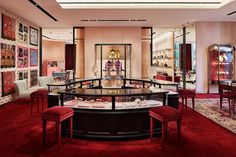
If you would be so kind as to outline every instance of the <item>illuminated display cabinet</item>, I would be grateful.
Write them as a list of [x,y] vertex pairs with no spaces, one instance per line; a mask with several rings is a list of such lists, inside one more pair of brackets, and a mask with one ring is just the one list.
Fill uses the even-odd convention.
[[231,45],[223,45],[213,44],[215,45],[211,45],[208,50],[209,51],[208,58],[208,93],[210,89],[210,85],[216,85],[220,83],[221,82],[229,82],[233,80],[234,80],[234,73],[235,67],[234,69],[235,55],[235,48]]
[[102,43],[104,44],[95,44],[95,58],[96,56],[95,62],[96,72],[96,76],[99,77],[103,78],[104,85],[102,86],[113,87],[119,87],[122,85],[118,83],[124,78],[130,78],[131,74],[131,44],[106,44]]

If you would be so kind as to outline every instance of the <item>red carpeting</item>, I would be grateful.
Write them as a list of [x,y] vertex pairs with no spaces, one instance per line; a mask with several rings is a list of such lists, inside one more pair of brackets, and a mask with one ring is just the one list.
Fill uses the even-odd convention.
[[20,157],[33,156],[37,157],[41,156],[56,157],[62,156],[83,157],[148,157],[191,157],[231,157],[235,156],[236,135],[232,133],[197,113],[193,113],[188,107],[188,112],[184,112],[182,124],[182,138],[180,142],[177,141],[176,128],[175,123],[170,124],[170,130],[165,151],[162,151],[160,143],[160,139],[152,143],[151,143],[149,139],[122,141],[97,141],[81,139],[75,139],[70,143],[67,138],[63,138],[61,148],[57,149],[55,142],[54,125],[49,125],[47,138],[49,143],[45,149],[42,145],[42,139],[40,114],[35,111],[31,117],[30,112],[30,107],[29,103],[24,103],[18,104],[14,103],[10,103],[0,107],[0,157]]

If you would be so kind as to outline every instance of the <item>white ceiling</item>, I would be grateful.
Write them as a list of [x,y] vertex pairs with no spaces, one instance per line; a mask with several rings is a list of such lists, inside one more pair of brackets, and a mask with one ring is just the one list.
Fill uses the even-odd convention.
[[[36,0],[34,1],[55,17],[59,21],[54,21],[34,6],[27,0],[0,0],[0,7],[4,8],[44,28],[71,28],[74,26],[142,26],[165,27],[179,27],[187,22],[204,21],[236,21],[236,14],[230,15],[232,16],[227,16],[228,13],[236,10],[236,0],[219,9],[80,9],[62,9],[56,1],[57,0]],[[96,21],[88,22],[81,22],[81,19],[86,19],[90,20],[97,19],[143,19],[148,20],[139,22],[135,21],[121,22],[100,22]]]
[[[187,25],[187,23],[193,23],[197,21],[232,21],[236,22],[236,14],[227,17],[227,14],[236,10],[236,0],[224,6],[219,9],[62,9],[56,1],[57,0],[35,0],[39,5],[57,19],[58,21],[53,20],[33,5],[27,0],[0,0],[0,7],[8,10],[38,25],[43,28],[43,35],[44,35],[55,40],[69,42],[71,42],[72,38],[71,32],[73,27],[95,26],[149,26],[157,28],[169,28],[180,27],[183,25]],[[112,21],[108,22],[94,21],[95,20],[130,20],[132,21],[118,21],[116,22]],[[138,19],[147,21],[135,21]],[[83,22],[80,20],[88,20],[87,22]]]
[[135,8],[136,9],[142,9],[149,8],[147,9],[168,8],[192,8],[190,9],[197,8],[219,8],[223,6],[232,1],[233,0],[181,0],[132,0],[56,0],[60,5],[63,9],[82,9],[80,8],[87,9],[98,9],[96,8],[102,9],[106,9],[110,8],[115,9],[113,8],[120,9],[125,9],[123,8],[131,9]]

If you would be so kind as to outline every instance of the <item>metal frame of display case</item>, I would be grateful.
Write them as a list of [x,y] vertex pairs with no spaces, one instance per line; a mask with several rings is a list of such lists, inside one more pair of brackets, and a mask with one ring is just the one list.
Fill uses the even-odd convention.
[[132,44],[124,43],[125,44],[121,43],[102,43],[104,44],[97,43],[99,44],[95,44],[95,53],[97,53],[96,50],[97,50],[96,47],[99,46],[100,46],[100,50],[101,56],[100,55],[101,59],[100,66],[101,70],[100,73],[100,77],[102,77],[103,69],[102,61],[103,53],[103,46],[124,46],[124,51],[125,49],[124,53],[125,53],[124,57],[125,55],[124,64],[125,62],[124,68],[125,72],[124,70],[124,76],[126,79],[127,75],[127,60],[126,62],[127,56],[127,52],[128,54],[127,50],[127,46],[130,46],[130,53],[129,51],[130,55],[130,61],[131,59],[131,54],[132,48]]
[[[208,93],[210,93],[210,85],[216,85],[222,82],[231,82],[235,77],[235,47],[229,44],[225,45],[213,44],[215,45],[211,45],[208,49]],[[231,52],[232,56],[232,60],[229,64],[225,64],[227,63],[222,57],[223,61],[220,61],[220,56],[223,51],[223,53],[230,52]],[[228,69],[228,73],[229,74],[225,73],[220,74],[222,66],[226,67],[227,66],[232,66],[227,68],[231,68],[230,72]],[[212,76],[212,72],[210,72],[214,69],[217,69],[214,71],[218,74],[213,74],[216,75],[217,79],[213,80],[211,74]],[[222,80],[221,75],[227,75],[231,78],[226,79],[226,76],[224,80],[223,78]],[[214,59],[211,58],[211,55],[213,55],[213,53],[216,53]],[[228,49],[229,51],[224,50],[224,49]],[[226,72],[225,70],[224,72]],[[221,63],[223,64],[220,64]]]

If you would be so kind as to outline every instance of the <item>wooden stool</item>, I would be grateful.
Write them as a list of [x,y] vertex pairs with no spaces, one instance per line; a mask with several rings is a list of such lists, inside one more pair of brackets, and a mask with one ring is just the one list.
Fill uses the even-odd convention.
[[[192,98],[192,102],[193,112],[194,110],[195,102],[195,98],[196,94],[195,91],[193,91],[185,89],[180,89],[179,91],[179,95],[182,99],[182,108],[184,111],[184,104],[185,106],[186,111],[187,109],[187,98]],[[184,98],[185,100],[185,105],[184,102]]]
[[162,124],[162,147],[164,150],[164,142],[166,134],[168,123],[168,122],[172,121],[176,121],[177,123],[178,135],[178,139],[180,139],[181,133],[181,126],[182,114],[177,110],[171,107],[167,106],[159,106],[161,107],[156,107],[152,108],[149,110],[150,120],[150,138],[152,142],[153,137],[154,121],[153,119],[159,120]]
[[73,117],[74,113],[73,109],[72,109],[68,107],[59,106],[55,106],[50,108],[49,108],[42,112],[41,118],[42,120],[43,125],[42,129],[43,135],[43,143],[45,146],[46,142],[46,122],[49,121],[54,121],[56,125],[56,134],[58,147],[60,146],[61,142],[61,122],[69,118],[70,118],[69,126],[70,128],[70,139],[72,139],[73,121]]
[[42,112],[44,109],[44,101],[47,100],[48,90],[40,89],[42,90],[38,90],[34,92],[33,91],[30,95],[31,101],[31,115],[32,113],[34,100],[38,101],[37,102],[37,106],[39,112],[39,103],[41,98],[42,106]]

